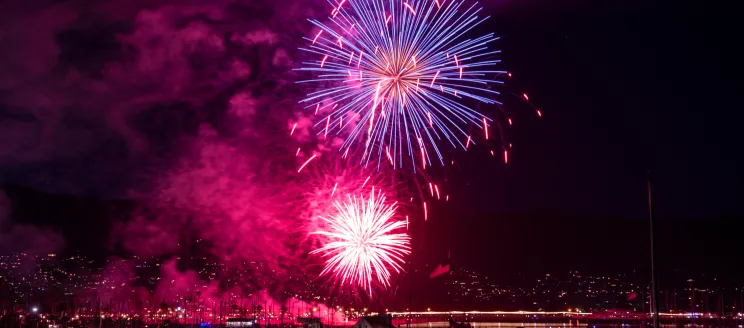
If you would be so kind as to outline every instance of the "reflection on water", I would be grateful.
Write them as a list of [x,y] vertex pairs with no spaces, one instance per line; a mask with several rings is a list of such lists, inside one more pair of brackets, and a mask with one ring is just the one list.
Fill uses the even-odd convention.
[[[474,328],[572,328],[576,327],[599,328],[621,327],[636,328],[645,326],[637,323],[631,324],[598,324],[592,323],[590,326],[587,322],[574,321],[569,322],[556,322],[552,323],[540,322],[468,322]],[[447,328],[451,325],[445,321],[439,322],[417,323],[410,324],[410,328]],[[712,328],[721,326],[711,325],[691,324],[661,324],[660,327],[665,328]],[[744,328],[744,325],[726,325],[729,327]],[[408,324],[401,324],[397,326],[403,328],[407,328]],[[649,324],[645,327],[651,327]]]
[[[531,322],[527,323],[511,322],[469,322],[470,325],[475,328],[499,327],[508,328],[518,328],[522,327],[527,328],[535,327],[540,328],[550,328],[573,327],[585,327],[588,325],[574,322],[572,324],[568,323],[546,323],[542,322],[538,323]],[[444,321],[439,322],[414,323],[409,326],[412,328],[446,328],[450,326],[448,322]],[[401,328],[408,326],[406,325],[401,325]]]

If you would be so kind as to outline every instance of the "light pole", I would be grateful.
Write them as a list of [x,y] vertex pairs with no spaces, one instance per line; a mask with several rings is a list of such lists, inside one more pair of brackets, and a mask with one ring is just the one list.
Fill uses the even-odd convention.
[[692,283],[695,281],[692,279],[688,279],[689,284],[690,298],[689,296],[690,302],[690,312],[694,313],[695,312],[694,295],[694,291]]
[[647,182],[648,192],[649,218],[651,262],[651,274],[652,278],[651,285],[652,289],[651,302],[651,308],[653,315],[653,324],[654,328],[659,328],[659,317],[658,294],[657,277],[655,269],[655,242],[654,238],[655,234],[654,221],[654,210],[652,192],[652,178],[650,170],[648,173],[648,184]]

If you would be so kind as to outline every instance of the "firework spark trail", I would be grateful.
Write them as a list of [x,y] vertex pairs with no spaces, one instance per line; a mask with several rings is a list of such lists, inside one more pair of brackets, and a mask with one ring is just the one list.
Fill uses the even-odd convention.
[[[297,171],[299,174],[305,166],[317,156],[317,154],[314,154],[303,164],[302,165]],[[299,153],[299,148],[298,151]]]
[[374,187],[368,198],[351,196],[344,202],[334,202],[334,206],[337,211],[335,215],[323,219],[328,223],[329,227],[328,231],[317,231],[313,233],[329,237],[329,242],[322,247],[311,252],[311,254],[319,253],[326,258],[326,264],[321,274],[332,274],[340,280],[341,284],[348,282],[359,286],[372,295],[373,278],[384,287],[390,286],[391,269],[397,272],[402,271],[403,257],[410,254],[409,237],[406,233],[393,233],[396,230],[407,226],[406,221],[396,221],[392,219],[397,209],[397,202],[392,204],[385,204],[386,196],[379,191],[375,194]]
[[[316,108],[328,98],[340,105],[329,113],[330,127],[318,132],[346,136],[341,149],[362,143],[365,148],[360,163],[365,165],[375,161],[378,166],[389,161],[394,168],[402,167],[404,156],[409,158],[415,173],[417,161],[414,148],[427,149],[420,163],[421,167],[436,160],[443,164],[444,160],[438,144],[446,143],[456,148],[466,148],[471,141],[463,127],[469,125],[486,128],[489,118],[471,107],[468,103],[502,104],[492,98],[500,93],[489,88],[489,83],[502,84],[495,78],[507,72],[492,69],[501,61],[494,58],[500,51],[489,49],[490,44],[499,38],[490,33],[473,39],[465,36],[488,17],[479,17],[482,8],[467,0],[436,1],[426,0],[363,0],[347,1],[329,0],[334,12],[327,22],[311,19],[318,31],[306,39],[309,45],[300,49],[307,52],[312,60],[303,62],[299,70],[311,73],[314,77],[300,82],[316,85],[318,89],[309,93],[301,102],[308,109]],[[350,113],[359,114],[362,124],[344,125],[337,122]],[[420,140],[416,146],[411,140]],[[319,120],[316,126],[326,123]]]

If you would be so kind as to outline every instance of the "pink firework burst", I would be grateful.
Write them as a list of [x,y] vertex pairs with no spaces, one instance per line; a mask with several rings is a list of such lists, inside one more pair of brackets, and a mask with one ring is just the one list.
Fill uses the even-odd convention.
[[390,287],[390,269],[400,272],[404,261],[403,257],[410,254],[409,237],[406,233],[394,233],[397,229],[406,228],[406,222],[393,220],[397,207],[397,202],[387,205],[385,195],[378,191],[375,195],[374,187],[368,198],[348,196],[345,202],[333,202],[338,213],[328,218],[321,218],[329,224],[327,231],[317,231],[313,233],[328,237],[328,242],[322,247],[311,252],[311,254],[321,253],[326,259],[326,263],[321,275],[331,274],[340,280],[342,285],[347,282],[358,286],[372,295],[373,278],[384,287]]

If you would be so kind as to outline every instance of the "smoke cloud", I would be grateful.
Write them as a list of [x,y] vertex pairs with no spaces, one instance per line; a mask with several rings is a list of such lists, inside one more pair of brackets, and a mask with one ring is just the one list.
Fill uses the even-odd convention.
[[[219,258],[265,262],[268,271],[302,265],[305,249],[297,244],[301,228],[287,204],[294,203],[291,174],[299,158],[279,144],[288,144],[288,136],[277,139],[271,136],[286,123],[297,99],[296,90],[285,87],[293,85],[294,43],[307,27],[300,18],[312,13],[315,5],[294,1],[121,1],[105,2],[32,2],[1,5],[0,35],[0,139],[17,141],[0,144],[0,182],[21,184],[49,192],[135,199],[138,204],[130,216],[114,225],[113,238],[131,256],[159,256],[168,259],[195,248]],[[0,213],[0,245],[4,251],[59,250],[63,239],[52,231],[10,222],[8,201],[2,193]],[[183,285],[160,284],[152,292],[159,297],[169,298],[193,285],[201,285],[200,276],[164,265],[161,280],[183,281]],[[107,277],[106,281],[130,283],[127,277]],[[128,269],[106,270],[127,276]],[[116,260],[125,269],[129,264]]]
[[[0,183],[15,183],[52,193],[133,199],[137,204],[131,214],[113,224],[112,243],[126,254],[110,261],[103,278],[108,283],[98,292],[111,300],[137,298],[141,300],[175,299],[195,290],[207,298],[222,299],[226,293],[252,296],[256,302],[303,311],[320,306],[290,299],[292,277],[320,272],[319,259],[307,256],[315,241],[306,233],[323,226],[317,218],[328,206],[327,196],[341,183],[338,192],[358,190],[358,183],[370,175],[362,172],[340,173],[335,181],[321,170],[300,177],[295,170],[310,157],[338,150],[340,138],[317,138],[310,117],[298,113],[298,102],[304,91],[296,85],[297,40],[311,31],[305,17],[327,14],[327,3],[285,0],[151,1],[130,0],[58,2],[40,1],[0,4],[0,101],[0,139],[15,141],[0,143]],[[178,257],[195,252],[223,260],[229,266],[252,260],[263,264],[263,269],[254,273],[258,282],[249,291],[208,281],[192,269],[179,267]],[[4,250],[50,252],[62,248],[63,237],[51,230],[11,222],[7,198],[0,192],[0,247]],[[137,285],[133,257],[165,259],[159,273],[160,279],[152,289]],[[288,133],[294,123],[298,126],[292,139]]]

